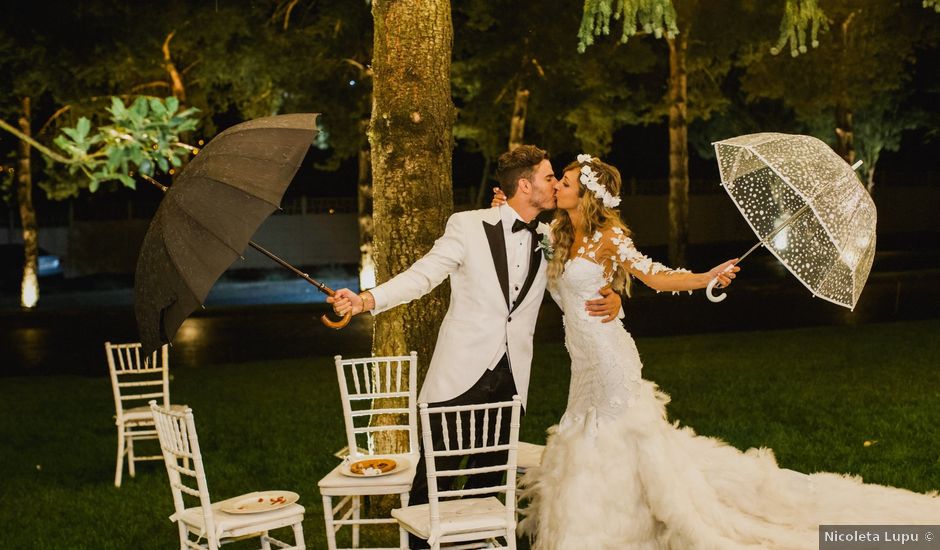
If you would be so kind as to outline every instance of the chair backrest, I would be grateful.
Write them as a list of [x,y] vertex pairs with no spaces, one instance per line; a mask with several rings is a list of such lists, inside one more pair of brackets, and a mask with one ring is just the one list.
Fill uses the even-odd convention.
[[125,409],[146,405],[151,399],[158,399],[165,406],[169,406],[168,346],[164,345],[149,356],[141,356],[141,343],[114,344],[105,341],[105,346],[118,420],[122,422]]
[[[170,483],[175,509],[174,520],[187,508],[183,495],[189,495],[198,499],[204,515],[206,537],[215,537],[215,525],[211,510],[211,504],[205,472],[192,412],[188,407],[182,412],[158,405],[157,401],[151,400],[150,405]],[[187,467],[192,463],[192,468]]]
[[[440,499],[500,493],[504,494],[508,525],[515,524],[515,499],[518,443],[520,420],[521,398],[517,395],[510,401],[474,405],[430,407],[425,402],[419,405],[428,481],[428,492],[432,534],[438,532],[440,523],[439,504]],[[437,477],[452,478],[488,472],[506,472],[505,481],[496,485],[468,489],[438,490]],[[436,457],[473,455],[506,451],[506,463],[483,467],[463,467],[459,464],[455,469],[442,470],[437,467]],[[442,435],[443,448],[433,448],[431,429],[439,430]],[[464,426],[468,427],[468,438],[464,438]],[[507,422],[509,429],[501,435]]]
[[[413,351],[407,356],[391,356],[345,359],[338,355],[334,358],[342,402],[349,454],[351,458],[376,453],[375,436],[384,433],[408,431],[409,453],[418,452],[416,397],[417,353]],[[378,416],[382,419],[376,422]]]

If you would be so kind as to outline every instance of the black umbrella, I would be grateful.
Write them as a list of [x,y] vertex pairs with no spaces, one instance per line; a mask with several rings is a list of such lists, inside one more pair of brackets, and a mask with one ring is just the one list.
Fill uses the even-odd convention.
[[[292,114],[260,118],[231,127],[214,138],[187,165],[170,190],[158,184],[166,193],[144,239],[135,272],[135,311],[143,352],[147,354],[172,340],[177,330],[190,313],[202,304],[217,279],[250,245],[331,296],[333,291],[249,240],[260,225],[279,205],[284,192],[296,173],[317,131],[315,114]],[[341,328],[349,321],[349,315],[337,324],[324,317],[322,322],[334,328]]]

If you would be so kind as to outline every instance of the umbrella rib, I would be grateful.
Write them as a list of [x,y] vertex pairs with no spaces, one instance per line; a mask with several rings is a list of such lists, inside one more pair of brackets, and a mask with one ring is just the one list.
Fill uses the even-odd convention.
[[[275,162],[265,158],[253,157],[242,154],[224,153],[214,153],[213,158],[225,157],[229,157],[241,159],[250,159],[268,163],[276,167],[289,167],[294,169],[295,176],[303,163],[303,157],[301,157],[301,162],[297,163],[287,162]],[[237,187],[226,181],[203,174],[202,177],[209,181],[221,184],[246,193],[249,192],[241,187]],[[280,202],[276,203],[269,201],[258,195],[251,196],[280,210],[281,207]],[[283,197],[283,190],[281,194]]]
[[[165,251],[167,256],[178,274],[182,274],[184,272],[174,256],[170,252],[166,245],[165,238],[162,243],[161,243]],[[186,288],[201,306],[204,299],[199,299],[198,295],[188,282],[185,277],[180,276],[179,278],[183,283]]]
[[795,192],[811,210],[831,241],[835,243],[835,239],[827,225],[823,222],[822,218],[813,206],[812,201],[823,191],[828,189],[832,184],[824,188],[811,197],[807,198],[801,191],[794,187],[790,181],[786,178],[762,155],[748,146],[748,150],[752,152],[756,156],[778,177],[783,181],[787,183],[788,188]]
[[[238,250],[222,239],[219,236],[212,232],[207,230],[207,233],[213,237],[217,241],[240,257],[243,257],[243,251]],[[196,216],[185,207],[182,202],[178,201],[173,201],[185,215],[192,220],[203,227],[205,227],[201,222],[199,217]],[[172,194],[168,194],[168,198],[172,199]]]
[[[819,296],[828,301],[844,307],[849,307],[844,304],[835,301],[827,297],[820,295],[816,291],[791,269],[787,261],[783,257],[778,254],[773,246],[767,246],[764,242],[764,239],[741,207],[731,194],[726,185],[722,185],[732,198],[732,202],[742,215],[742,217],[752,230],[753,233],[757,236],[759,243],[764,243],[764,247],[768,250],[786,267],[788,271],[815,296]],[[767,163],[766,158],[760,157],[762,162]],[[794,216],[790,216],[788,220],[792,219]],[[815,214],[815,213],[810,206],[810,210]],[[802,199],[802,194],[798,193]],[[782,177],[777,173],[778,177]]]
[[[161,184],[152,178],[145,175],[142,175],[146,180],[154,185],[164,193],[164,200],[171,200],[169,194],[170,188]],[[175,205],[192,220],[199,222],[199,219],[193,213],[186,209],[182,202],[172,199]],[[221,240],[218,236],[210,232],[209,233],[230,250],[231,250],[240,257],[243,257],[242,252],[230,246],[226,242]],[[268,201],[261,201],[270,204]],[[167,249],[167,254],[169,257],[169,252]]]
[[[203,175],[199,176],[210,182],[217,183],[236,190],[249,194],[245,189],[235,186],[225,181],[211,177]],[[259,201],[271,205],[275,209],[279,209],[281,208],[280,204],[269,201],[262,197],[257,195],[250,195]]]
[[816,290],[814,289],[805,281],[791,269],[787,261],[779,255],[773,247],[765,247],[781,262],[794,277],[809,290],[814,297],[819,297],[835,304],[853,309],[845,304],[834,300],[826,296],[821,294]]

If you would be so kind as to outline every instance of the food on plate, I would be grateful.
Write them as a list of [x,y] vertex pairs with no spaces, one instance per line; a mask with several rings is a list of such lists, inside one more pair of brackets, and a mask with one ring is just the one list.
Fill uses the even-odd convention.
[[350,471],[354,474],[367,476],[372,475],[377,475],[389,472],[396,467],[396,461],[390,458],[378,458],[376,459],[366,459],[355,462],[350,465]]

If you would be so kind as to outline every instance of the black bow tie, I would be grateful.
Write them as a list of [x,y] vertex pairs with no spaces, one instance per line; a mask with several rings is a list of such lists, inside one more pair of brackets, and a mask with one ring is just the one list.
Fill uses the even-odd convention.
[[536,229],[538,225],[538,221],[534,219],[528,223],[523,222],[522,220],[516,219],[512,226],[512,232],[514,233],[523,230],[527,230],[534,235],[536,233]]

